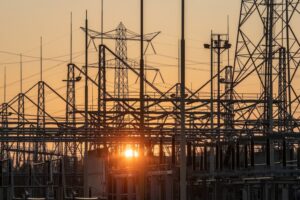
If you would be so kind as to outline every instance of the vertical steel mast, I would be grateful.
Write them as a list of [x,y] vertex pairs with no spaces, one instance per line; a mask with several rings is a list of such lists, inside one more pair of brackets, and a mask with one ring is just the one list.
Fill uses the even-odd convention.
[[182,0],[181,3],[181,63],[180,78],[181,76],[180,92],[181,96],[180,101],[180,109],[181,123],[180,144],[180,198],[181,200],[185,200],[187,197],[186,189],[187,185],[186,176],[187,171],[186,170],[186,151],[185,120],[185,0]]
[[144,99],[144,42],[144,0],[141,0],[140,3],[140,94],[139,92],[140,100],[140,131],[141,137],[140,148],[141,158],[144,160],[141,162],[140,179],[140,191],[139,189],[140,196],[140,200],[144,200],[145,198],[145,166],[147,166],[143,163],[145,163],[144,150],[145,152],[144,143],[145,130],[144,123],[144,110],[145,106]]

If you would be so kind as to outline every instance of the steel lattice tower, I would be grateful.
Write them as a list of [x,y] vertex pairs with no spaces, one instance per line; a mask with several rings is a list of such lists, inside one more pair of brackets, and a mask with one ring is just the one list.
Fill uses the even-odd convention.
[[99,65],[98,68],[98,100],[99,98],[98,105],[98,121],[99,121],[98,125],[99,127],[101,123],[105,129],[106,125],[106,82],[106,57],[105,46],[103,45],[99,45],[98,60],[99,58],[98,65]]
[[[1,137],[6,137],[8,126],[8,105],[7,103],[3,103],[2,106],[2,112],[1,114],[2,122],[3,136]],[[9,156],[9,154],[7,150],[8,148],[8,143],[6,142],[2,142],[1,145],[1,159],[7,159]]]
[[[298,8],[299,0],[242,0],[241,5],[237,42],[235,53],[234,72],[232,87],[235,98],[239,100],[240,96],[236,93],[243,91],[239,86],[243,84],[258,84],[263,91],[255,91],[261,94],[258,98],[258,101],[250,105],[246,103],[242,106],[244,109],[239,108],[236,117],[242,118],[248,120],[253,120],[253,122],[249,122],[242,127],[258,130],[264,130],[265,133],[271,133],[278,130],[280,124],[282,127],[282,122],[279,122],[283,115],[287,116],[287,120],[284,122],[284,126],[290,131],[294,130],[291,125],[295,117],[292,109],[300,103],[296,100],[297,94],[293,87],[295,83],[295,76],[298,70],[300,44],[298,40],[292,25],[293,20],[298,12]],[[283,104],[285,100],[287,109],[277,109]],[[255,19],[255,29],[253,29],[253,22]],[[278,95],[275,91],[279,91]]]
[[[126,102],[124,99],[129,96],[128,75],[128,65],[126,68],[126,64],[128,60],[127,55],[127,41],[140,41],[141,35],[130,30],[126,28],[124,24],[121,22],[116,29],[102,33],[90,29],[82,28],[94,42],[95,39],[115,40],[115,52],[117,59],[115,59],[115,63],[114,92],[113,96],[121,101],[113,104],[115,113],[116,113],[113,118],[115,126],[118,127],[122,126],[125,117],[124,110],[124,105]],[[101,117],[104,123],[102,123],[105,127],[105,120],[104,120],[106,113],[100,113],[105,110],[104,107],[106,107],[105,98],[105,93],[106,87],[104,78],[105,72],[104,66],[106,65],[105,60],[105,49],[103,45],[99,45],[99,55],[98,84],[98,113],[98,120],[101,125]],[[144,34],[142,38],[147,44],[145,51],[146,51],[148,47],[152,48],[155,52],[152,42],[152,40],[158,36],[161,32],[154,32],[152,33]]]
[[[23,131],[25,119],[25,115],[24,98],[24,94],[22,93],[21,92],[18,96],[18,130],[18,134],[19,136],[23,136]],[[16,163],[18,167],[19,165],[21,160],[23,160],[24,163],[25,161],[25,153],[21,154],[21,152],[17,152],[17,158]],[[23,150],[25,149],[25,142],[21,143],[18,142],[17,145],[17,149],[21,149],[22,146]]]
[[285,132],[286,130],[286,125],[285,127],[287,115],[285,111],[287,110],[287,84],[286,77],[287,79],[286,68],[286,52],[285,48],[280,48],[279,51],[279,61],[278,80],[278,93],[279,97],[278,98],[279,102],[278,107],[278,118],[279,122],[278,126],[279,132]]
[[[66,121],[68,130],[71,130],[71,132],[74,132],[76,128],[75,108],[75,81],[76,83],[75,75],[74,64],[68,64],[67,81],[66,79],[67,84],[66,111]],[[65,149],[65,153],[70,152],[72,156],[75,156],[76,154],[76,142],[75,142],[68,144],[67,142]]]
[[[128,98],[129,93],[128,78],[128,70],[124,63],[122,62],[118,59],[116,59],[115,66],[114,90],[114,96],[117,98],[121,99]],[[116,36],[115,47],[115,51],[118,56],[124,61],[127,62],[127,39],[126,28],[122,22],[118,25],[118,26],[116,30],[117,38]],[[124,119],[124,115],[116,118],[116,122],[117,126],[120,126]],[[122,112],[122,107],[118,104],[115,105],[116,111]]]
[[[37,112],[37,134],[45,135],[45,123],[46,119],[45,110],[45,85],[43,81],[39,81],[41,82],[38,82],[38,87]],[[37,153],[38,152],[46,152],[46,146],[44,142],[37,142],[35,148],[35,152],[36,154],[34,158],[35,161],[39,159]],[[43,158],[40,158],[40,160],[43,160]]]

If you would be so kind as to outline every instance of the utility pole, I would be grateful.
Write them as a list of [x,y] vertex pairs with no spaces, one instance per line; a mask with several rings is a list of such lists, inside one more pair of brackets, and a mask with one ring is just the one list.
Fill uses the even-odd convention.
[[[88,132],[88,24],[87,11],[86,11],[85,28],[86,29],[85,36],[85,75],[86,73],[85,80],[85,127],[86,135]],[[87,154],[88,146],[87,142],[84,143],[85,154]]]
[[[140,41],[140,125],[141,131],[143,131],[144,131],[144,54],[144,47],[143,43],[144,29],[144,0],[141,0],[141,19],[140,30],[141,34]],[[142,137],[144,136],[144,133],[142,132]]]
[[213,50],[212,45],[213,47],[213,34],[211,30],[211,42],[210,46],[211,54],[211,64],[210,62],[211,66],[209,67],[211,67],[210,71],[211,75],[211,80],[210,91],[211,95],[210,100],[210,118],[211,122],[210,123],[211,132],[213,135],[214,127],[214,83],[213,79],[214,75],[214,63]]
[[144,154],[145,149],[144,144],[144,130],[144,106],[145,108],[144,101],[144,43],[143,45],[144,39],[144,0],[141,0],[140,3],[140,95],[139,93],[140,99],[140,132],[141,136],[140,149],[141,158],[140,165],[141,165],[140,170],[140,185],[139,194],[140,200],[144,200],[145,198],[145,176],[146,158]]
[[181,0],[181,67],[181,77],[180,92],[181,96],[180,100],[180,107],[181,111],[180,113],[181,119],[180,150],[180,200],[186,200],[187,198],[187,184],[186,177],[187,179],[186,155],[186,151],[185,120],[185,0]]
[[[85,68],[84,66],[85,72],[85,93],[84,97],[85,97],[84,103],[85,107],[85,119],[84,121],[85,135],[88,135],[89,131],[88,122],[88,15],[86,10],[85,29]],[[84,143],[84,157],[86,168],[85,166],[84,175],[84,195],[87,196],[88,194],[88,187],[87,183],[88,183],[87,164],[88,147],[88,143],[86,140]]]

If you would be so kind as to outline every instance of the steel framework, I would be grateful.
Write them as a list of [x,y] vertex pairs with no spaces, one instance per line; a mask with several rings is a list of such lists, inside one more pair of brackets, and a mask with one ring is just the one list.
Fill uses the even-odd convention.
[[[300,45],[294,27],[293,20],[299,13],[298,7],[300,0],[242,0],[238,28],[238,33],[233,66],[225,65],[222,61],[231,46],[228,34],[211,34],[211,43],[203,45],[211,52],[210,78],[201,87],[192,91],[185,86],[185,46],[184,23],[182,23],[181,58],[181,83],[177,83],[167,89],[162,89],[153,83],[145,76],[144,53],[159,32],[143,34],[143,17],[141,24],[141,33],[137,34],[129,30],[121,23],[117,29],[104,33],[99,33],[88,28],[88,19],[83,30],[85,34],[85,65],[83,69],[74,63],[67,64],[66,92],[65,96],[60,94],[45,82],[40,81],[28,90],[17,95],[9,101],[1,104],[1,163],[11,159],[20,171],[33,170],[28,164],[56,160],[53,165],[55,172],[49,170],[49,174],[53,173],[62,178],[49,178],[48,182],[42,184],[52,196],[53,188],[63,185],[65,191],[83,184],[84,160],[90,150],[105,149],[110,156],[121,153],[126,145],[134,146],[147,158],[154,162],[144,163],[140,182],[144,184],[138,195],[145,194],[146,174],[153,169],[180,169],[181,195],[180,199],[184,200],[186,196],[193,195],[192,188],[198,186],[203,193],[202,199],[221,199],[222,193],[218,190],[227,191],[241,189],[245,194],[250,195],[250,186],[257,190],[257,184],[265,184],[265,188],[272,188],[283,183],[289,185],[295,184],[296,180],[292,178],[300,175],[300,138],[299,113],[300,99],[295,87],[298,83],[297,77],[300,60]],[[127,41],[140,41],[141,47],[140,64],[139,68],[127,58]],[[45,94],[51,94],[65,105],[64,117],[57,116],[47,110],[48,103]],[[84,109],[76,101],[76,83],[81,81],[82,76],[85,82]],[[140,80],[139,97],[128,89],[128,79],[129,74]],[[91,85],[97,87],[97,108],[90,107],[88,103],[92,99],[88,92]],[[107,73],[111,65],[115,71],[113,92],[107,88]],[[104,44],[96,45],[95,39],[116,39],[115,52]],[[93,43],[98,52],[96,67],[89,59],[89,46]],[[22,187],[32,188],[39,184],[27,183]],[[241,199],[238,193],[234,197],[228,192],[228,198]],[[253,31],[253,20],[258,28]],[[89,69],[98,69],[94,75]],[[72,175],[76,177],[72,184],[70,180]],[[69,174],[62,169],[71,169]],[[148,46],[144,49],[144,42],[148,42]],[[25,109],[29,104],[33,109]],[[37,99],[32,99],[32,92]]]

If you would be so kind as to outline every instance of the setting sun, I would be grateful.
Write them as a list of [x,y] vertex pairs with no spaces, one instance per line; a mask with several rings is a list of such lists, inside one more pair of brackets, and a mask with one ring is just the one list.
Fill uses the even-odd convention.
[[133,158],[133,157],[137,158],[139,156],[138,152],[132,149],[126,149],[124,153],[124,156],[127,158]]

